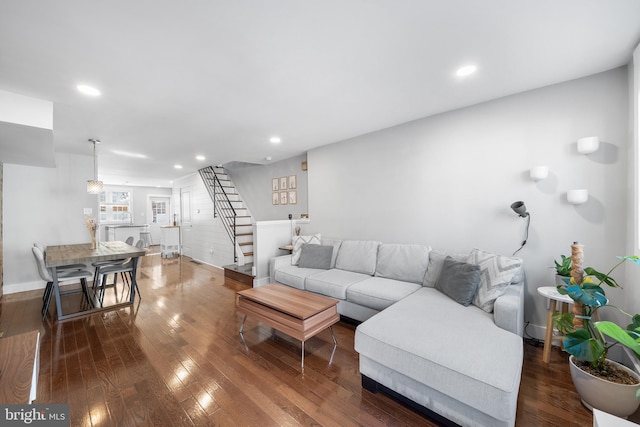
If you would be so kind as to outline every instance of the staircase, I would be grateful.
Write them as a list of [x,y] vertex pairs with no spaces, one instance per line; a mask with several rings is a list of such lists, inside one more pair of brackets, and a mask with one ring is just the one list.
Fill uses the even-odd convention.
[[[231,240],[234,248],[234,265],[225,266],[225,277],[229,277],[244,283],[253,284],[253,277],[251,273],[253,262],[253,219],[249,211],[224,168],[219,166],[214,167],[210,166],[199,170],[201,176],[214,205],[214,217],[219,218]],[[229,275],[226,274],[229,269]]]

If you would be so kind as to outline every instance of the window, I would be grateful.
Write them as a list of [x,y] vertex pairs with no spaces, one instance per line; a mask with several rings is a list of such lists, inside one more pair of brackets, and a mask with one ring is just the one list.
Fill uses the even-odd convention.
[[131,211],[131,192],[126,190],[125,191],[119,190],[116,191],[107,189],[100,194],[100,223],[131,223],[133,219]]

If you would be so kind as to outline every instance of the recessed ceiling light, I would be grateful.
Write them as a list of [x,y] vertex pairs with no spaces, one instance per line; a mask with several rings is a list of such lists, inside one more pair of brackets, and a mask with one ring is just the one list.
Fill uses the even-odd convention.
[[266,161],[271,161],[272,159],[272,157],[270,156],[268,156],[266,157],[265,158]]
[[456,74],[456,76],[461,77],[465,77],[469,76],[473,74],[477,71],[477,66],[475,65],[467,65],[457,69]]
[[183,167],[182,165],[178,164],[174,165],[174,168],[177,169],[182,169]]
[[206,159],[205,156],[201,155],[197,155],[196,158],[199,161],[204,161]]
[[97,89],[91,86],[80,84],[78,85],[77,86],[77,90],[86,95],[96,97],[101,95],[101,92]]
[[281,142],[281,138],[276,136],[272,137],[270,139],[271,144],[272,143],[277,144]]

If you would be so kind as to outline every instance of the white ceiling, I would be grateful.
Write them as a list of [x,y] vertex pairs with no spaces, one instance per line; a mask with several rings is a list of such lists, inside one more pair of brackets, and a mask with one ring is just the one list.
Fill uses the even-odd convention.
[[[90,155],[92,147],[87,138],[100,138],[100,176],[106,183],[170,186],[170,181],[206,165],[235,161],[267,163],[294,156],[310,149],[419,118],[508,95],[608,70],[629,63],[633,49],[640,41],[640,0],[244,0],[240,1],[202,0],[175,1],[163,0],[1,0],[0,5],[0,89],[54,102],[54,142],[56,151]],[[468,63],[477,63],[478,73],[464,81],[454,77],[455,68]],[[78,83],[92,84],[102,91],[100,98],[89,98],[75,91]],[[276,146],[268,142],[273,134],[282,137],[282,143]],[[126,157],[113,151],[141,154],[147,158]],[[197,153],[207,156],[204,163],[194,160]],[[181,171],[172,168],[177,162],[185,166]]]

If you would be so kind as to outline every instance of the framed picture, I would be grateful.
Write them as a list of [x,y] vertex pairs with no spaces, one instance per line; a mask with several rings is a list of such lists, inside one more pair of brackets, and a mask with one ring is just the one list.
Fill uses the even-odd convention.
[[288,177],[288,189],[296,189],[297,187],[297,182],[296,175],[292,175]]
[[272,195],[272,204],[274,205],[278,205],[279,203],[279,193],[277,192],[273,192]]
[[273,178],[272,181],[272,191],[278,191],[279,189],[279,179],[277,178]]
[[280,204],[282,205],[286,205],[288,201],[288,195],[287,191],[283,191],[279,193],[280,197]]
[[288,204],[296,204],[297,202],[297,193],[295,190],[291,190],[289,191],[288,192]]
[[280,180],[279,189],[282,190],[287,190],[288,185],[287,181],[287,177],[285,176],[286,177],[281,177]]

